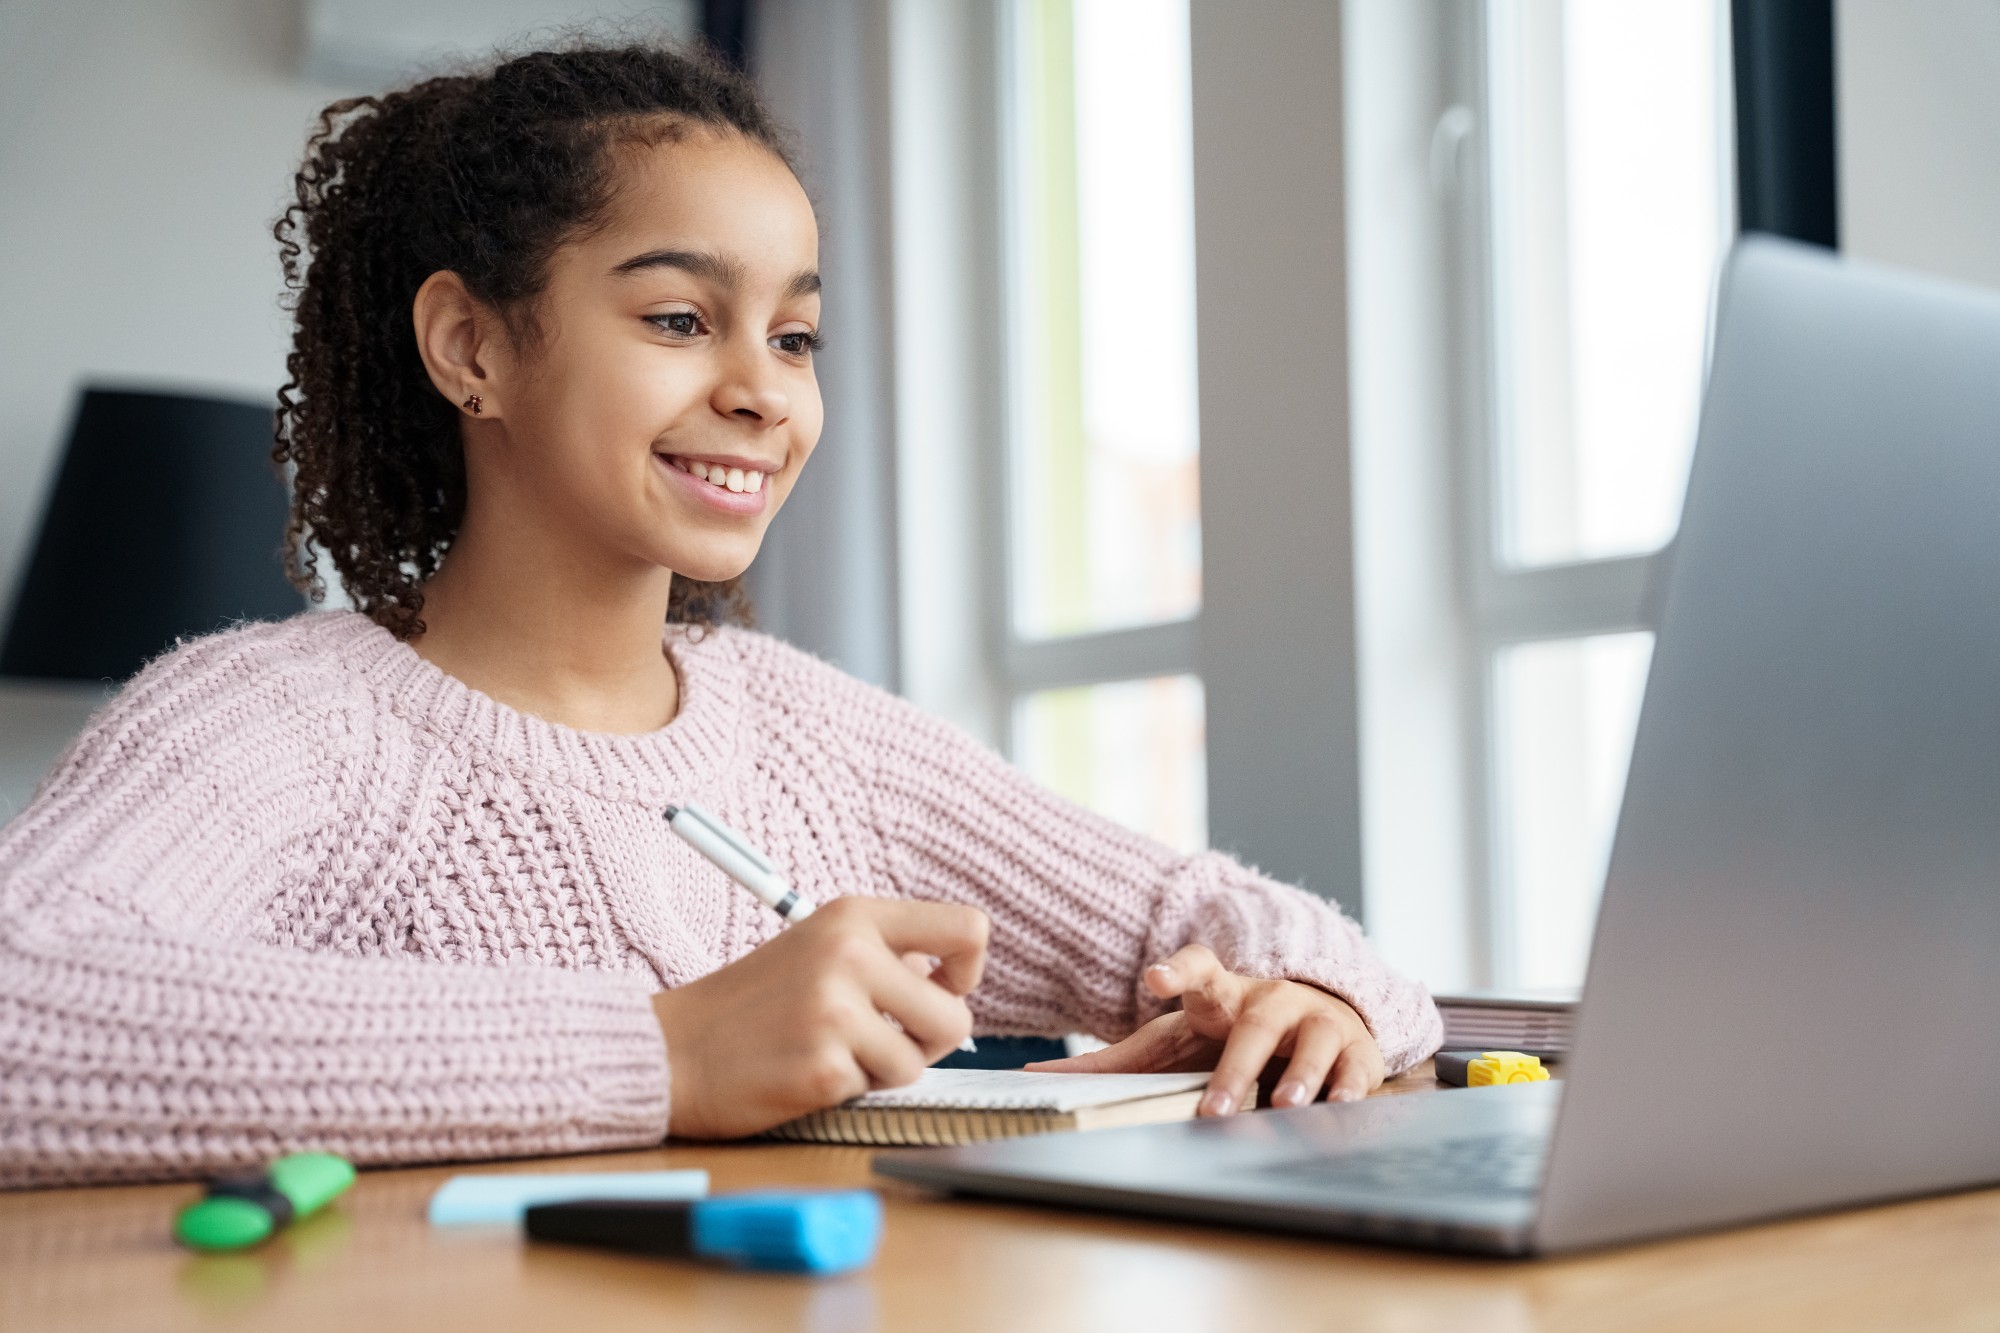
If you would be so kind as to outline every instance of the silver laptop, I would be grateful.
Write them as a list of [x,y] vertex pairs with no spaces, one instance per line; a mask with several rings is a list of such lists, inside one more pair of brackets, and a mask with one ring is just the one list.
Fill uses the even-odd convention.
[[1763,239],[1738,245],[1725,272],[1711,377],[1566,1080],[877,1157],[882,1175],[983,1194],[1505,1254],[1555,1252],[2000,1181],[2000,662],[2000,299]]

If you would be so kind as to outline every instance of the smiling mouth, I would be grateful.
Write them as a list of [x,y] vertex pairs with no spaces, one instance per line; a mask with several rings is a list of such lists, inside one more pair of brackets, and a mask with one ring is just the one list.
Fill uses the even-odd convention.
[[757,493],[763,488],[767,475],[764,471],[708,463],[701,460],[661,454],[662,458],[670,465],[718,488],[738,493]]

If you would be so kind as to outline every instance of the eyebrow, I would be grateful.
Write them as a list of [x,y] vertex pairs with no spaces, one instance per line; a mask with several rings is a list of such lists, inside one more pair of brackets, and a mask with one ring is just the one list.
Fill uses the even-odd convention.
[[700,251],[654,250],[631,257],[616,266],[611,272],[618,277],[657,268],[674,268],[725,287],[737,286],[743,276],[740,266],[715,254]]
[[[624,261],[611,270],[614,276],[625,276],[657,268],[677,269],[725,288],[740,286],[745,276],[742,266],[737,262],[709,252],[672,250],[645,251]],[[823,287],[818,271],[807,269],[794,274],[783,292],[787,300],[818,293]]]

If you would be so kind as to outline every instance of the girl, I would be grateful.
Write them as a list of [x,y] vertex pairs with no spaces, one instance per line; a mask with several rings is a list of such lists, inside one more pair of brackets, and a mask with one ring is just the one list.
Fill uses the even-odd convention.
[[[1057,1068],[1215,1068],[1204,1114],[1244,1107],[1268,1061],[1282,1061],[1275,1103],[1355,1097],[1430,1053],[1440,1026],[1425,991],[1387,971],[1337,911],[1217,854],[1179,855],[1047,794],[967,737],[785,645],[742,629],[737,583],[812,452],[822,420],[813,367],[820,310],[815,219],[778,132],[743,80],[700,59],[641,47],[544,53],[328,108],[276,230],[297,319],[275,457],[296,467],[291,536],[324,549],[359,611],[245,626],[182,645],[149,666],[93,721],[0,840],[0,1183],[15,1185],[207,1173],[310,1145],[372,1163],[571,1152],[748,1133],[916,1074],[971,1032],[1094,1032],[1123,1042]],[[668,833],[662,808],[692,798],[740,829],[826,907],[791,930]]]

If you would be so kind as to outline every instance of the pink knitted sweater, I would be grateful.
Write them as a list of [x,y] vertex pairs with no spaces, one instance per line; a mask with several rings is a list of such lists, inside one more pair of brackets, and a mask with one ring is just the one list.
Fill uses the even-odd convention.
[[667,1132],[669,1061],[648,997],[739,958],[780,929],[779,921],[663,828],[662,806],[691,798],[719,814],[776,858],[809,895],[898,895],[976,905],[992,918],[990,965],[970,1001],[978,1032],[1125,1034],[1162,1010],[1138,983],[1143,967],[1189,942],[1205,942],[1239,972],[1312,981],[1350,1001],[1376,1034],[1393,1073],[1426,1057],[1441,1035],[1428,994],[1381,965],[1356,926],[1323,903],[1216,854],[1180,855],[1047,793],[966,735],[773,639],[738,630],[667,633],[683,684],[681,713],[657,733],[626,736],[580,732],[506,708],[441,671],[361,615],[346,612],[243,627],[183,645],[152,664],[94,719],[0,839],[0,1185],[187,1176],[313,1146],[371,1164],[570,1152],[652,1144]]

